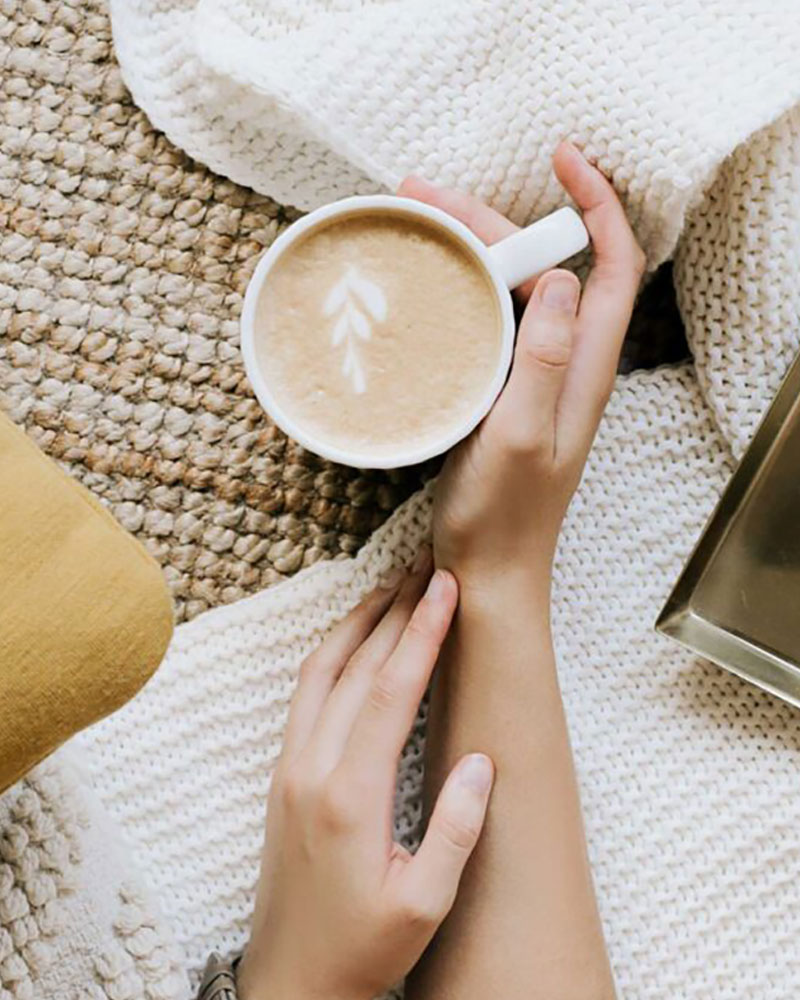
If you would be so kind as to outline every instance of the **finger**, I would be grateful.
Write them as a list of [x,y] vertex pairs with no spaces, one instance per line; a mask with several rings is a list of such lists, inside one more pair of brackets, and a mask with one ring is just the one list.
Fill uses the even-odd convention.
[[338,764],[355,721],[367,697],[374,678],[395,650],[430,579],[432,568],[432,557],[430,549],[426,547],[418,555],[412,572],[407,577],[382,619],[362,645],[353,653],[321,711],[316,727],[307,744],[307,754],[311,754],[320,770],[329,771]]
[[327,699],[346,663],[372,632],[394,599],[404,575],[400,572],[393,572],[334,627],[318,648],[306,658],[301,666],[298,684],[291,704],[284,741],[283,754],[284,761],[294,759],[306,744]]
[[464,868],[482,832],[495,775],[492,760],[483,754],[471,754],[461,760],[450,774],[439,795],[424,838],[416,854],[405,866],[401,879],[403,892],[409,900],[416,901],[423,911],[432,914],[437,922],[443,920],[453,903]]
[[[623,288],[631,298],[637,291],[645,261],[618,197],[610,182],[601,171],[587,160],[574,144],[564,140],[554,154],[554,169],[560,182],[582,212],[584,222],[591,236],[594,259],[591,283],[592,290],[610,282],[616,292]],[[618,306],[620,316],[622,307]]]
[[447,571],[437,569],[430,582],[425,595],[416,608],[395,651],[374,677],[365,701],[358,714],[342,758],[342,765],[368,782],[384,788],[388,776],[394,774],[398,758],[414,720],[457,605],[458,590],[455,578]]
[[559,180],[580,209],[592,240],[594,259],[592,270],[584,288],[577,326],[574,354],[563,396],[561,411],[577,428],[588,428],[593,436],[597,421],[613,385],[620,352],[644,269],[645,259],[628,222],[623,208],[610,182],[570,142],[562,142],[554,156],[554,167]]
[[[415,199],[438,208],[462,222],[466,226],[487,245],[491,245],[517,232],[519,227],[477,198],[469,194],[437,186],[419,177],[411,176],[403,181],[398,191],[401,196]],[[523,305],[527,302],[534,288],[535,280],[531,280],[514,291],[515,298]]]
[[419,177],[409,176],[403,181],[398,190],[399,195],[424,202],[442,210],[460,221],[485,243],[490,245],[499,241],[516,232],[518,227],[499,213],[472,195],[435,185]]
[[500,440],[514,451],[543,447],[555,448],[555,427],[557,404],[567,376],[572,355],[575,319],[580,295],[580,284],[575,274],[562,270],[553,270],[541,276],[521,320],[510,378],[487,421],[486,433],[497,433]]

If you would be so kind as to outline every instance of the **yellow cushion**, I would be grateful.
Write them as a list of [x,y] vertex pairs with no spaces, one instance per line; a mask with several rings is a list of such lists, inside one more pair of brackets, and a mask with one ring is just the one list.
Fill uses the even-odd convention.
[[159,566],[93,497],[36,448],[19,429],[0,414],[0,791],[6,788],[74,733],[115,710],[134,695],[159,665],[172,632],[172,605]]

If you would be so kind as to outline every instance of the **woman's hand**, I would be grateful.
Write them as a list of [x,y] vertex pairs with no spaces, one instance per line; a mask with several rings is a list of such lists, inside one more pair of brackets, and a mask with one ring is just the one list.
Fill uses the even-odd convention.
[[[644,258],[611,185],[570,143],[561,143],[553,162],[558,178],[582,212],[593,242],[594,264],[581,298],[578,278],[563,269],[548,272],[516,293],[524,307],[511,375],[496,404],[479,428],[449,456],[437,486],[434,510],[435,564],[453,569],[462,591],[483,590],[522,573],[538,595],[548,596],[552,560],[560,526],[581,473],[614,381],[619,352],[644,268]],[[489,245],[513,233],[516,226],[477,200],[409,177],[399,193],[433,204],[460,219]]]
[[430,552],[400,584],[374,591],[339,624],[304,664],[291,709],[283,752],[270,791],[266,841],[251,940],[238,972],[242,1000],[370,1000],[401,979],[414,965],[453,903],[461,873],[480,833],[493,779],[492,762],[481,754],[468,755],[456,765],[440,794],[422,845],[413,857],[392,839],[392,817],[398,759],[424,693],[457,604],[457,585],[451,574],[440,570],[431,577]]

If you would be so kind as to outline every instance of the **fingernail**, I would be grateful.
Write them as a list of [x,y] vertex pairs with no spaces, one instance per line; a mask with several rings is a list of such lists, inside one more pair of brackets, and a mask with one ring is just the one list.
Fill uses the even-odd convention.
[[579,147],[569,138],[563,139],[561,144],[566,147],[570,154],[578,158],[585,163],[587,162],[585,157],[580,147]]
[[459,784],[481,795],[485,795],[491,789],[494,779],[494,768],[491,760],[485,754],[472,754],[463,761],[458,770],[458,778]]
[[548,308],[567,313],[574,313],[577,305],[579,290],[578,282],[572,277],[562,273],[562,275],[554,275],[544,280],[544,285],[541,295],[541,302]]
[[388,590],[394,589],[399,586],[405,575],[404,569],[398,567],[392,567],[381,575],[378,581],[378,588]]
[[446,591],[446,584],[445,575],[441,570],[437,570],[434,574],[430,581],[425,595],[432,600],[437,601],[444,598]]
[[431,564],[432,554],[431,548],[427,545],[423,545],[419,550],[416,555],[412,565],[412,571],[416,573],[420,572],[425,568]]

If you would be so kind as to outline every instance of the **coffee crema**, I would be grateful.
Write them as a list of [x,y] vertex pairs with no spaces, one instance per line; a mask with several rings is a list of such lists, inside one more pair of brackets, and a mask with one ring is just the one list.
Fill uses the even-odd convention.
[[483,400],[496,371],[502,347],[502,317],[492,282],[478,258],[441,226],[410,215],[377,210],[333,218],[291,244],[267,276],[256,309],[256,354],[258,363],[281,410],[308,433],[330,446],[382,459],[430,445],[465,423]]

